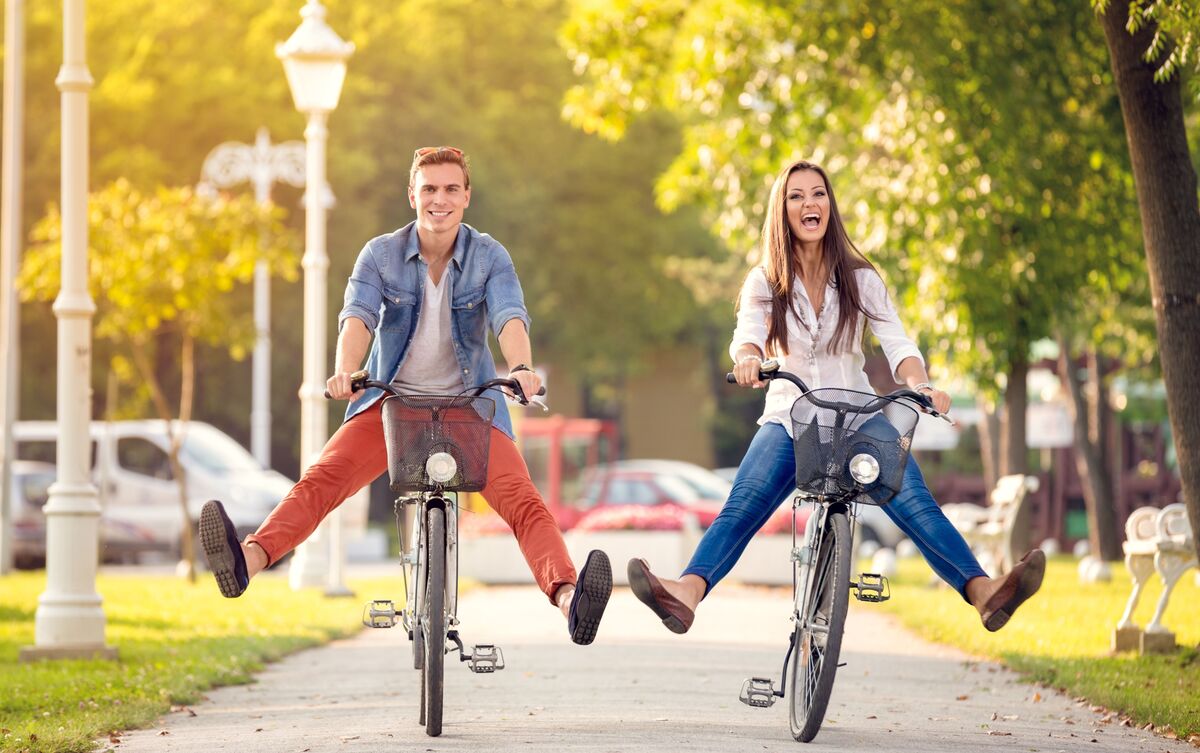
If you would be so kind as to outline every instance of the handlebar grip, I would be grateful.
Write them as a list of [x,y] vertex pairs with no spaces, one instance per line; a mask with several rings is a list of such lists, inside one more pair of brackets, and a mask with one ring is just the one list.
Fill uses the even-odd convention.
[[[351,383],[351,392],[356,393],[364,389],[366,385],[365,384],[369,379],[369,372],[364,369],[350,373]],[[325,389],[324,396],[327,399],[334,399],[329,391]]]
[[732,373],[727,373],[725,378],[727,383],[736,384],[737,382],[736,376]]

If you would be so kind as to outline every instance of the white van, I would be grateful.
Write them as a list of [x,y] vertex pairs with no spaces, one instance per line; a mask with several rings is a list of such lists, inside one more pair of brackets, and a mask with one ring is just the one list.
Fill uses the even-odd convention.
[[[147,551],[179,552],[182,521],[178,487],[168,461],[166,423],[159,419],[91,423],[91,465],[102,511],[100,522],[101,555],[104,560],[130,561]],[[208,423],[188,421],[179,459],[185,470],[189,514],[197,520],[202,504],[209,499],[222,500],[241,537],[254,531],[292,486],[292,482],[280,473],[265,469],[235,440]],[[58,427],[55,421],[24,421],[14,424],[15,455],[18,460],[55,462]]]

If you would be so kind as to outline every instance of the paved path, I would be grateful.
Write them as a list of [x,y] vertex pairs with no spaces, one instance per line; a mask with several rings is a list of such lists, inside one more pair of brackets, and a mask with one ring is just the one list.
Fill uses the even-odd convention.
[[459,614],[467,641],[500,643],[509,668],[493,675],[474,675],[462,666],[447,665],[445,727],[441,738],[428,738],[417,724],[419,673],[411,670],[409,645],[400,631],[375,630],[291,657],[264,670],[256,684],[215,690],[190,713],[171,713],[154,729],[128,733],[115,749],[125,753],[239,751],[295,753],[330,751],[590,751],[599,752],[750,751],[960,751],[1138,753],[1192,751],[1191,746],[1101,721],[1101,716],[1057,693],[1021,683],[1012,673],[916,638],[870,607],[852,608],[841,668],[825,724],[814,743],[799,749],[789,735],[785,701],[765,710],[748,708],[736,700],[743,679],[753,674],[778,676],[789,631],[787,594],[778,590],[725,587],[704,603],[691,634],[673,637],[625,588],[616,590],[596,643],[587,648],[571,645],[559,614],[532,588],[481,589],[464,598]]

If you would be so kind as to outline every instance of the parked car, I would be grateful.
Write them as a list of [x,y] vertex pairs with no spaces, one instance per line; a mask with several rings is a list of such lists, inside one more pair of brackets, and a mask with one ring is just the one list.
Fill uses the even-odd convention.
[[[92,480],[97,489],[101,506],[100,535],[103,560],[133,561],[144,553],[154,551],[178,553],[182,523],[178,488],[168,460],[166,423],[160,420],[93,422],[90,427]],[[180,460],[185,472],[189,514],[195,520],[204,501],[214,498],[222,500],[241,537],[252,532],[290,489],[292,481],[276,471],[265,469],[235,440],[209,424],[192,420],[186,424]],[[56,452],[57,423],[45,421],[25,421],[13,425],[17,460],[52,462]]]
[[[690,523],[685,516],[691,516],[700,528],[707,528],[713,522],[727,498],[731,484],[712,472],[692,463],[668,460],[627,460],[592,468],[585,476],[580,495],[560,513],[560,525],[564,528],[594,529],[630,528],[655,530],[676,529]],[[787,531],[791,523],[790,510],[782,510],[773,515],[760,533],[769,533]]]
[[[907,537],[903,532],[879,506],[873,505],[858,505],[858,538],[864,542],[873,542],[882,547],[888,547],[894,549],[899,542]],[[724,467],[716,469],[713,473],[731,484],[736,476],[738,467]],[[793,499],[798,490],[794,490],[789,499]],[[786,509],[787,503],[780,507]]]
[[17,460],[12,463],[10,490],[14,565],[19,568],[35,568],[44,566],[46,554],[45,520],[43,509],[48,499],[48,490],[56,476],[55,465],[43,462]]

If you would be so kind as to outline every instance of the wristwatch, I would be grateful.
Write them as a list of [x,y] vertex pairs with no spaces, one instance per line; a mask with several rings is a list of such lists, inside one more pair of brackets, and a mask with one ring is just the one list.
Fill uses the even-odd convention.
[[532,372],[534,370],[527,365],[522,363],[517,365],[510,370],[509,374],[511,375],[517,372],[526,371]]

